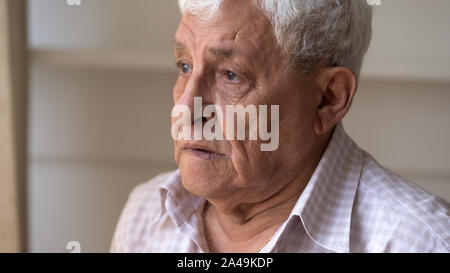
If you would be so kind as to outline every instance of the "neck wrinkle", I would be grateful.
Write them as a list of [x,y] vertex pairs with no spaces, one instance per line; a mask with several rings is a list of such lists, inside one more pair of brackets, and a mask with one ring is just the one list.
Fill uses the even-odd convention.
[[273,234],[289,216],[297,201],[307,184],[319,162],[327,146],[323,145],[324,147],[319,150],[307,166],[290,182],[285,186],[264,200],[258,203],[249,204],[243,203],[237,206],[229,213],[222,213],[212,202],[208,202],[211,206],[209,211],[215,223],[221,231],[230,241],[237,242],[243,242],[251,240],[260,234],[264,234],[265,231],[274,229]]

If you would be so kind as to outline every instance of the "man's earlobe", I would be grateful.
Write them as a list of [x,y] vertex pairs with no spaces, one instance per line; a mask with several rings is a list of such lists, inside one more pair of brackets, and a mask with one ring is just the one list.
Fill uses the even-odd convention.
[[316,111],[316,118],[314,126],[315,132],[319,135],[325,134],[329,131],[340,121],[344,118],[350,107],[358,86],[358,81],[354,72],[350,69],[346,67],[327,67],[321,71],[317,77],[317,85],[319,88],[319,102]]

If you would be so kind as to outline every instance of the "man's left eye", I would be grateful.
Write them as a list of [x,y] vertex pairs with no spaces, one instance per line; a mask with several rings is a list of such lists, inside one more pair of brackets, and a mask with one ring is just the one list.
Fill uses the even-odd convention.
[[235,81],[238,80],[238,75],[233,72],[228,70],[227,72],[226,70],[226,76],[227,80],[231,81]]

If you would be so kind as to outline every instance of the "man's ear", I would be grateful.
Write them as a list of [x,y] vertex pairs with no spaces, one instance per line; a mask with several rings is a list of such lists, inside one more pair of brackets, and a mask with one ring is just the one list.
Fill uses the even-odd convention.
[[350,69],[346,67],[327,67],[318,72],[316,79],[316,86],[318,86],[319,90],[317,97],[318,103],[316,109],[316,116],[314,124],[314,130],[319,135],[325,134],[335,126],[338,122],[342,120],[348,111],[358,87],[358,80],[354,72]]

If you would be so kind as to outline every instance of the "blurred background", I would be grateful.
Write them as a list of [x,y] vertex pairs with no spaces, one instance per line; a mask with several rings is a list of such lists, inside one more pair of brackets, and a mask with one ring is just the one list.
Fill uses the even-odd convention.
[[[70,241],[80,241],[82,252],[108,252],[116,222],[132,188],[159,173],[175,169],[170,132],[171,91],[177,75],[171,49],[172,39],[180,16],[176,1],[124,0],[81,0],[81,6],[68,6],[65,0],[28,0],[24,15],[17,17],[26,22],[26,38],[28,74],[20,74],[24,80],[28,79],[28,102],[22,100],[22,113],[27,111],[27,131],[24,147],[28,147],[27,160],[15,160],[27,175],[26,184],[20,187],[23,176],[18,175],[16,188],[19,198],[6,204],[2,201],[3,211],[17,210],[16,219],[5,228],[19,228],[22,233],[16,234],[20,239],[19,251],[38,252],[68,252],[65,245]],[[450,201],[450,38],[448,31],[450,24],[450,0],[382,0],[382,5],[374,7],[373,40],[364,64],[358,94],[344,123],[348,132],[362,148],[374,155],[383,165],[412,180],[426,189]],[[4,18],[11,20],[12,13],[4,13]],[[0,140],[2,149],[6,147],[4,140]],[[0,168],[0,187],[3,175]],[[10,0],[0,0],[4,4]]]

